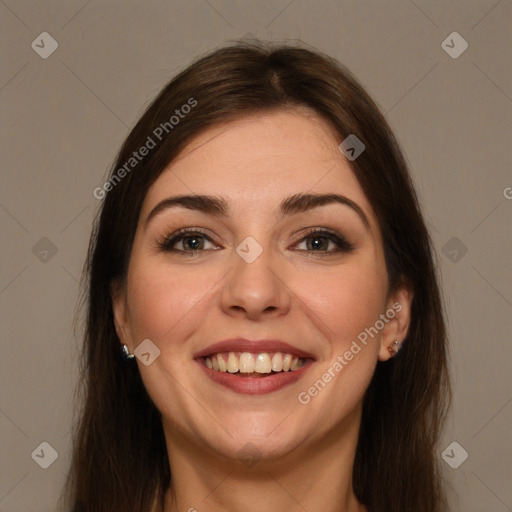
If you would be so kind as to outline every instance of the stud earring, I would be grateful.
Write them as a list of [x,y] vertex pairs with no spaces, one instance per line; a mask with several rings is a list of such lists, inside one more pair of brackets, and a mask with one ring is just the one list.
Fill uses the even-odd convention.
[[394,340],[392,344],[388,347],[388,350],[392,356],[395,356],[401,348],[400,343],[398,340]]
[[130,360],[136,357],[135,356],[135,355],[130,353],[128,348],[126,344],[123,344],[121,348],[122,348],[122,354],[125,360]]

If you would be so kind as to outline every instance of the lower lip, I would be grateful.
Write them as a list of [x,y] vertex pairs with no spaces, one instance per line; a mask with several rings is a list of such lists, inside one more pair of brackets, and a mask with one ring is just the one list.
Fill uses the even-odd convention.
[[240,377],[237,373],[221,372],[207,368],[201,360],[196,361],[208,377],[215,382],[238,393],[256,395],[270,393],[281,389],[296,382],[302,377],[312,364],[310,361],[297,370],[277,373],[266,377]]

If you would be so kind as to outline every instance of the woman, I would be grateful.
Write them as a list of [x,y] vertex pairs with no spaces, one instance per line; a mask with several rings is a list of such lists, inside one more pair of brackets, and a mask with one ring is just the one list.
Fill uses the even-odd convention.
[[77,428],[68,491],[72,511],[214,511],[290,510],[361,512],[439,512],[446,509],[443,488],[437,465],[436,445],[449,400],[445,327],[430,241],[404,160],[390,129],[372,100],[346,69],[328,56],[300,48],[241,43],[209,53],[177,76],[161,92],[126,139],[108,181],[93,194],[104,202],[91,242],[88,264],[88,311],[83,374],[83,408]]

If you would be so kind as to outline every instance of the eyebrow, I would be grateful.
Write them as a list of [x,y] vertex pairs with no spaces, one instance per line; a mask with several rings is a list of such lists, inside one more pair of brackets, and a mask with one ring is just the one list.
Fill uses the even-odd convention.
[[[206,195],[197,195],[181,195],[169,197],[159,202],[151,211],[148,215],[145,221],[145,227],[156,216],[165,210],[175,207],[181,207],[220,217],[226,217],[230,215],[230,211],[228,203],[221,197]],[[349,207],[357,213],[368,229],[370,225],[367,217],[361,207],[352,200],[342,195],[330,193],[331,194],[325,194],[298,193],[289,197],[282,201],[279,208],[282,215],[289,215],[306,212],[315,208],[330,204],[341,204]]]

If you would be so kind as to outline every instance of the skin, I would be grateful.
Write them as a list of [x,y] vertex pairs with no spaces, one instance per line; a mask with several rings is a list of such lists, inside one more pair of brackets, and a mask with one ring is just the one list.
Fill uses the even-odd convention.
[[[144,201],[132,250],[126,283],[112,285],[116,331],[131,352],[148,337],[160,349],[160,356],[148,367],[136,359],[147,391],[162,414],[173,481],[166,497],[166,511],[253,511],[270,510],[340,512],[361,512],[367,509],[357,501],[352,490],[351,475],[361,416],[362,400],[378,361],[390,359],[389,344],[405,338],[410,320],[411,291],[403,288],[388,295],[388,280],[380,230],[374,213],[348,162],[337,147],[341,141],[327,122],[307,110],[284,110],[254,115],[209,128],[194,139],[154,182]],[[316,361],[299,381],[281,390],[257,396],[239,394],[207,379],[192,355],[216,341],[234,337],[280,339],[314,354]],[[347,351],[359,334],[378,320],[396,302],[403,307],[308,404],[298,403],[297,394],[307,390]],[[177,206],[162,211],[145,224],[149,212],[162,200],[173,195],[196,193],[223,197],[229,204],[231,216],[220,217]],[[358,204],[369,221],[369,228],[352,208],[341,204],[331,204],[284,217],[277,210],[281,200],[298,193],[340,193]],[[201,228],[211,238],[196,255],[163,251],[157,242],[184,227]],[[318,254],[305,240],[306,228],[328,228],[343,235],[354,247],[353,251]],[[236,247],[249,235],[262,246],[263,253],[250,265],[237,254]],[[239,459],[244,451],[251,442],[258,458],[249,467]],[[331,252],[336,244],[321,237],[320,246]],[[182,249],[192,247],[181,241],[173,246]]]

